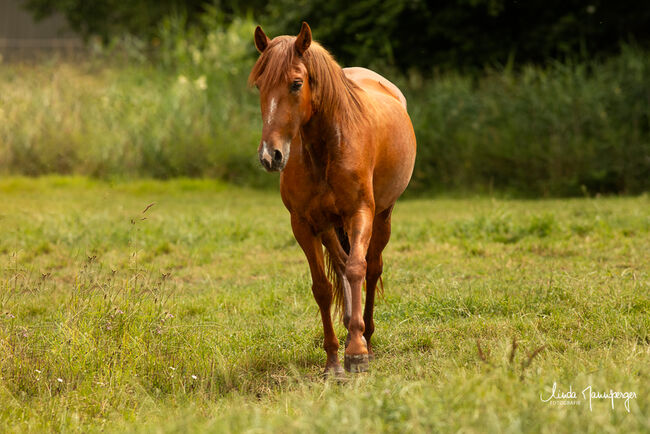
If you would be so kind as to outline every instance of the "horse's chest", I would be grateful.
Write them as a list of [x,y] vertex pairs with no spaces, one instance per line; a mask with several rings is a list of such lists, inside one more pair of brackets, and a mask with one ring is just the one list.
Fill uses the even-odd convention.
[[325,189],[310,197],[305,204],[303,211],[305,217],[316,232],[322,232],[334,226],[340,226],[342,221],[335,203],[335,197],[331,190]]
[[297,160],[291,160],[281,176],[281,194],[284,203],[293,216],[306,220],[316,233],[322,232],[334,227],[342,225],[341,213],[337,205],[338,197],[328,179],[325,170],[315,171],[314,166],[308,161],[298,164],[294,164]]
[[316,232],[322,232],[334,226],[339,226],[343,223],[336,205],[334,194],[326,183],[318,184],[306,182],[292,184],[291,187],[286,186],[282,189],[283,197],[285,204],[291,213],[305,219]]

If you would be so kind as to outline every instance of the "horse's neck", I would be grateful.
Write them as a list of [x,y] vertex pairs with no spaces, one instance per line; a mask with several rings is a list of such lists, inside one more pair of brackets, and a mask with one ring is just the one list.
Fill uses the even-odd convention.
[[317,114],[306,124],[301,129],[302,146],[311,164],[316,175],[325,176],[324,170],[327,166],[329,162],[336,159],[340,153],[339,150],[342,138],[342,134],[341,127],[334,121],[326,119]]

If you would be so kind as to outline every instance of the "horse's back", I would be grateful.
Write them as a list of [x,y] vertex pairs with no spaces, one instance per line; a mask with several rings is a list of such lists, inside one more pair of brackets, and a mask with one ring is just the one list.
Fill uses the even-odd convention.
[[407,104],[406,99],[397,86],[379,74],[366,68],[358,67],[350,67],[346,68],[342,68],[347,78],[351,80],[365,90],[372,90],[387,94],[393,97],[399,101],[406,110]]

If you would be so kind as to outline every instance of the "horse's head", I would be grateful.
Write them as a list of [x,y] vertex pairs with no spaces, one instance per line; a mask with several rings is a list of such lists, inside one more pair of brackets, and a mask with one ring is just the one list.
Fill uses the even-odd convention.
[[281,36],[270,40],[259,26],[255,30],[255,44],[261,55],[251,73],[249,81],[259,89],[263,125],[261,141],[258,150],[259,159],[264,168],[269,171],[282,171],[288,161],[291,141],[298,135],[300,127],[310,119],[312,111],[309,74],[302,58],[312,41],[310,28],[304,21],[301,30],[297,37]]

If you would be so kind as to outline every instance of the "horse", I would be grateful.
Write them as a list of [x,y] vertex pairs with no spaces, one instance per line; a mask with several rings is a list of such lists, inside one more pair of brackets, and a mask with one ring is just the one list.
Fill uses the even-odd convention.
[[[268,172],[280,172],[280,191],[282,200],[290,215],[292,231],[309,264],[313,295],[319,307],[324,331],[324,347],[327,357],[324,375],[344,375],[338,356],[339,342],[333,327],[331,307],[334,302],[348,331],[344,359],[345,370],[349,372],[365,372],[374,356],[371,343],[374,326],[373,314],[375,294],[383,269],[382,253],[390,238],[392,208],[409,183],[415,163],[416,139],[404,95],[394,84],[375,72],[359,67],[341,68],[326,49],[312,39],[312,31],[304,21],[298,35],[268,38],[260,26],[255,28],[254,39],[259,56],[249,76],[249,84],[259,90],[263,127],[258,152],[259,162]],[[362,310],[362,289],[365,280],[365,304]]]

